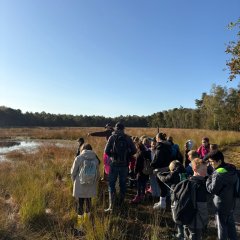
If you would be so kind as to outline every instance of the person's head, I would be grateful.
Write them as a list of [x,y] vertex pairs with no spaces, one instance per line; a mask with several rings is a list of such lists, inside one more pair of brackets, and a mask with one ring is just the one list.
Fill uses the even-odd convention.
[[157,142],[155,138],[153,138],[153,140],[151,142],[151,148],[153,151],[156,147]]
[[166,134],[164,133],[158,133],[156,136],[157,143],[158,142],[167,140],[166,139]]
[[209,152],[207,156],[208,158],[208,160],[211,166],[215,169],[219,167],[221,165],[225,163],[224,160],[224,156],[222,152],[218,150],[210,152]]
[[171,136],[170,135],[167,139],[168,142],[173,143],[173,137]]
[[142,142],[144,146],[149,147],[150,147],[150,141],[147,137],[143,139]]
[[108,129],[112,129],[112,125],[109,123],[108,122],[105,126],[105,129],[110,130]]
[[79,146],[82,146],[84,144],[84,140],[81,136],[77,141],[79,144]]
[[188,155],[188,159],[191,161],[196,158],[199,158],[199,155],[196,150],[191,150],[186,154]]
[[121,122],[117,122],[115,126],[115,130],[118,130],[123,131],[125,127],[124,126]]
[[140,140],[139,142],[134,145],[136,145],[137,151],[144,151],[145,149],[145,148],[142,142]]
[[196,158],[192,160],[192,167],[194,174],[194,176],[200,176],[205,177],[207,174],[207,162],[199,158]]
[[202,145],[206,147],[207,146],[209,145],[209,138],[207,137],[203,137],[202,140]]
[[192,140],[188,139],[190,140],[187,140],[186,144],[185,142],[185,149],[190,150],[192,150],[194,144]]
[[145,135],[143,135],[139,138],[142,143],[144,139],[148,137]]
[[134,136],[132,139],[135,144],[139,142],[140,141],[138,136]]
[[82,145],[81,150],[81,151],[86,150],[92,150],[92,146],[89,144],[86,143]]
[[176,169],[182,165],[178,160],[174,160],[170,163],[169,168],[171,172],[172,172],[176,170]]
[[218,150],[218,145],[216,144],[210,144],[210,151],[214,151]]

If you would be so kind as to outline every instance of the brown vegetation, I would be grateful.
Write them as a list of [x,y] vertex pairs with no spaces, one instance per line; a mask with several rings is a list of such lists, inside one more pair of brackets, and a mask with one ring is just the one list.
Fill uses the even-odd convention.
[[[0,239],[74,239],[72,228],[76,219],[75,208],[75,202],[71,195],[72,193],[72,185],[69,173],[75,154],[77,146],[76,138],[83,137],[91,144],[98,155],[101,158],[105,144],[105,138],[91,137],[87,138],[87,133],[92,131],[101,130],[97,128],[21,128],[15,128],[11,129],[1,129],[0,136],[1,139],[42,139],[43,143],[39,148],[37,152],[31,153],[25,152],[21,153],[17,152],[9,153],[7,156],[11,161],[0,163]],[[163,215],[160,213],[153,213],[152,208],[153,202],[148,199],[142,204],[135,206],[131,206],[127,203],[121,208],[117,208],[115,212],[110,216],[104,214],[103,210],[107,203],[106,199],[107,187],[101,185],[98,196],[94,201],[94,226],[91,221],[85,225],[86,230],[84,239],[170,239],[172,238],[174,224],[173,224],[169,210]],[[195,148],[199,145],[203,136],[208,136],[210,141],[218,144],[226,149],[227,161],[233,162],[239,166],[239,161],[236,157],[239,150],[239,145],[237,144],[231,148],[234,152],[228,152],[229,148],[224,146],[230,144],[240,142],[240,133],[236,132],[226,132],[199,130],[165,129],[160,129],[168,135],[173,136],[174,140],[183,149],[184,142],[188,139],[193,139],[195,143]],[[156,129],[150,128],[133,128],[127,129],[127,133],[133,136],[147,135],[153,137],[156,133]],[[210,228],[207,239],[215,239],[216,233],[215,229]],[[135,192],[129,190],[127,199],[130,200]],[[68,144],[61,146],[57,145],[59,142]]]

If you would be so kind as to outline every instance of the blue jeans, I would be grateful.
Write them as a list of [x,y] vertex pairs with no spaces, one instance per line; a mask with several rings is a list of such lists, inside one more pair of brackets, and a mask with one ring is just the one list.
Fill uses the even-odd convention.
[[118,176],[119,176],[119,181],[120,193],[121,197],[125,197],[126,188],[126,184],[128,173],[128,166],[124,167],[122,166],[118,166],[110,165],[109,180],[109,191],[111,194],[115,194],[116,193],[116,189],[115,187]]
[[216,221],[218,229],[218,239],[223,240],[227,239],[234,240],[238,240],[237,235],[235,223],[233,215],[233,212],[232,212],[228,215],[217,213],[216,216]]

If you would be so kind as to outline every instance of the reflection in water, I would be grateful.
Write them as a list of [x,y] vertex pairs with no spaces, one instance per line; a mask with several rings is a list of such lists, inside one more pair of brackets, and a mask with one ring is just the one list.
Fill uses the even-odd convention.
[[5,154],[9,153],[13,151],[20,151],[31,152],[37,149],[37,147],[41,144],[33,141],[29,142],[30,141],[20,141],[22,142],[17,142],[19,143],[13,146],[7,147],[0,147],[0,161],[3,160],[5,160]]

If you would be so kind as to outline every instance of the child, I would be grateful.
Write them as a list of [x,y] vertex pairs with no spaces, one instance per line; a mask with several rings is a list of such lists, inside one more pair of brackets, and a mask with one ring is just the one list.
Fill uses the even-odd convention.
[[187,140],[187,142],[186,142],[184,147],[185,149],[185,169],[190,163],[190,161],[188,157],[188,152],[192,150],[194,145],[192,140]]
[[203,137],[202,140],[202,144],[197,150],[198,153],[201,159],[203,159],[210,151],[210,147],[209,138],[207,137]]
[[188,155],[188,159],[190,162],[188,166],[186,168],[186,172],[188,176],[193,176],[193,173],[191,161],[196,158],[199,158],[199,155],[196,150],[191,150],[186,154]]
[[[150,185],[150,189],[146,191],[151,192],[153,199],[158,199],[159,201],[160,193],[160,189],[158,184],[156,175],[152,173],[152,174],[149,175]],[[153,138],[151,142],[151,149],[150,147],[151,153],[151,161],[153,161],[156,150],[156,145],[157,143],[155,138]]]
[[[99,175],[99,160],[96,155],[92,150],[91,144],[84,144],[81,149],[79,156],[75,158],[71,170],[71,176],[73,183],[73,196],[78,199],[78,203],[77,214],[78,212],[77,230],[81,230],[82,225],[85,220],[89,217],[91,209],[91,198],[96,196],[97,192],[97,182]],[[86,202],[86,208],[84,212],[84,202]]]
[[149,178],[149,175],[144,174],[143,171],[144,167],[144,163],[145,159],[149,159],[150,162],[151,160],[151,152],[150,150],[146,150],[145,146],[140,142],[136,144],[137,149],[136,158],[135,173],[137,177],[137,195],[131,201],[131,203],[138,203],[144,199],[145,195],[145,191],[147,182]]
[[[107,142],[108,140],[112,134],[114,130],[111,124],[109,123],[105,125],[105,129],[104,131],[88,133],[88,136],[101,137],[105,137]],[[103,155],[103,161],[104,165],[103,172],[103,178],[100,180],[104,181],[108,181],[108,179],[110,168],[110,158],[105,152]]]
[[131,156],[129,163],[129,178],[128,176],[129,183],[129,187],[132,188],[135,186],[136,186],[136,176],[134,171],[136,163],[136,159],[135,156]]
[[[161,182],[162,182],[168,185],[171,190],[173,190],[176,185],[181,181],[186,179],[186,175],[184,167],[178,160],[175,160],[170,163],[169,168],[170,172],[167,173],[169,174],[163,173],[158,173],[157,175]],[[183,225],[177,224],[177,231],[176,238],[178,239],[182,239],[184,235],[183,232]],[[171,192],[172,194],[172,191]]]
[[227,239],[236,240],[238,239],[236,229],[233,213],[235,207],[235,203],[234,192],[237,181],[237,177],[236,170],[235,166],[225,163],[224,159],[224,155],[220,151],[216,150],[209,153],[208,157],[210,163],[214,169],[213,174],[207,179],[206,186],[208,192],[214,195],[213,202],[216,209],[216,221],[218,229],[218,239]]
[[197,212],[191,223],[190,222],[187,226],[190,234],[189,238],[190,240],[197,239],[202,239],[203,229],[207,226],[208,220],[207,196],[206,184],[207,164],[208,163],[199,158],[196,158],[192,160],[192,168],[194,173],[190,180],[192,184],[191,192],[193,188],[194,185],[196,187],[196,191],[195,200],[193,204],[196,206]]

